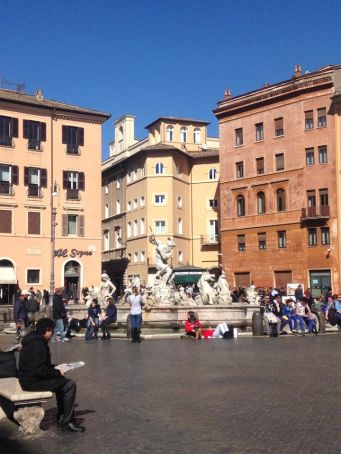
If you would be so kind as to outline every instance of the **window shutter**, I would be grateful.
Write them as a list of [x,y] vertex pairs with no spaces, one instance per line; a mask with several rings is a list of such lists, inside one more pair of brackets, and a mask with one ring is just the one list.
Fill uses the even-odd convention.
[[23,120],[23,137],[26,139],[30,138],[29,137],[29,121],[27,120]]
[[18,138],[18,119],[16,118],[12,118],[12,135],[14,138]]
[[313,119],[313,110],[309,111],[306,111],[305,114],[305,119]]
[[68,234],[68,216],[67,214],[63,214],[62,217],[62,234],[63,236],[67,236]]
[[40,124],[40,129],[41,141],[46,142],[46,123],[42,122]]
[[40,212],[28,212],[28,234],[40,235]]
[[85,176],[84,172],[79,172],[78,175],[78,189],[84,191],[85,189]]
[[68,173],[67,171],[63,171],[63,189],[67,189],[68,187]]
[[40,183],[41,187],[42,187],[46,188],[47,186],[47,169],[41,169],[40,174]]
[[19,171],[18,166],[12,166],[12,184],[17,185],[19,184]]
[[275,130],[282,129],[283,129],[284,122],[283,121],[283,117],[275,119]]
[[266,233],[258,233],[258,240],[261,241],[266,241]]
[[78,236],[83,237],[84,237],[84,215],[79,215],[78,218]]
[[78,128],[78,145],[80,146],[84,146],[84,128]]
[[11,233],[12,231],[12,211],[8,210],[0,210],[0,233]]
[[256,161],[257,170],[263,170],[264,168],[264,158],[257,158]]
[[24,167],[24,186],[28,186],[29,184],[29,169],[28,167]]
[[62,144],[67,144],[67,126],[63,125],[62,128]]

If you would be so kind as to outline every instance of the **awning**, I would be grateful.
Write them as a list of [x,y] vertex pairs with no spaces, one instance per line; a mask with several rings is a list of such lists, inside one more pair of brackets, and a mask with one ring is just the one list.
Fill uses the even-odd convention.
[[180,274],[175,273],[174,278],[174,282],[176,285],[181,284],[190,284],[197,283],[199,280],[202,274],[201,272],[199,273],[178,273]]
[[17,284],[17,280],[14,268],[10,267],[0,267],[0,284]]

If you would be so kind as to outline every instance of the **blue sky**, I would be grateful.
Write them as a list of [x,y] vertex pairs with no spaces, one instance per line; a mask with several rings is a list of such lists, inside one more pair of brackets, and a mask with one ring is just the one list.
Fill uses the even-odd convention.
[[208,132],[215,137],[218,133],[217,123],[211,111],[222,97],[226,87],[235,95],[258,88],[266,82],[272,83],[291,77],[295,64],[301,64],[303,72],[331,64],[341,63],[341,35],[340,30],[341,2],[334,0],[317,1],[257,0],[101,0],[94,1],[78,0],[2,0],[0,4],[0,28],[1,50],[0,77],[13,82],[25,82],[27,93],[33,93],[36,88],[42,88],[47,98],[96,109],[111,113],[112,117],[103,128],[103,158],[108,156],[108,143],[113,137],[113,120],[126,113],[136,115],[135,138],[143,138],[146,133],[143,127],[160,116],[180,116],[212,121]]

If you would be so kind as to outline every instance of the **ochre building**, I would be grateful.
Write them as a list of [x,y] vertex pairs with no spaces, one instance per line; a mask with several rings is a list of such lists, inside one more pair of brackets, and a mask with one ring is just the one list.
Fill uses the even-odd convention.
[[101,125],[110,115],[96,111],[45,99],[40,89],[34,96],[19,92],[0,89],[0,301],[2,305],[13,303],[16,288],[25,289],[31,287],[50,290],[53,286],[65,286],[70,296],[77,299],[83,286],[100,283],[101,268]]
[[340,275],[340,228],[341,122],[341,66],[327,66],[316,71],[302,74],[300,66],[296,66],[293,77],[280,83],[272,84],[245,94],[233,97],[227,89],[224,99],[218,103],[215,114],[219,120],[220,134],[220,159],[221,231],[222,264],[226,271],[230,285],[247,286],[253,281],[256,286],[286,287],[288,283],[303,283],[305,288],[312,288],[314,296],[318,296],[330,287],[337,292],[341,290]]

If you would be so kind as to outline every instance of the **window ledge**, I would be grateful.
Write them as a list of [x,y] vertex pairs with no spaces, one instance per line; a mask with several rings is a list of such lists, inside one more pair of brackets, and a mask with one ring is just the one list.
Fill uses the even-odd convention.
[[273,139],[283,138],[284,136],[284,134],[280,135],[277,135],[273,136]]
[[258,139],[260,140],[255,140],[254,144],[255,142],[255,144],[264,142],[264,139]]
[[240,148],[244,146],[244,144],[240,144],[242,145],[234,145],[234,148]]

